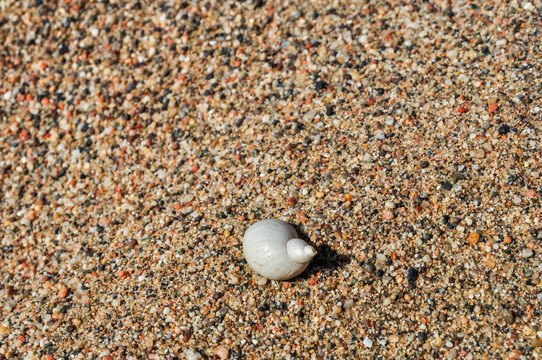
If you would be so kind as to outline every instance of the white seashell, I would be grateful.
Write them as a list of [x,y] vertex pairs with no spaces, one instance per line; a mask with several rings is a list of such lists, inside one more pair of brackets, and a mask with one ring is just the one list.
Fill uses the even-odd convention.
[[295,277],[305,270],[311,260],[316,254],[316,250],[302,239],[299,239],[296,230],[289,224],[280,220],[270,219],[260,221],[252,225],[246,232],[243,241],[243,247],[244,255],[248,263],[257,273],[266,278],[273,280],[286,280]]

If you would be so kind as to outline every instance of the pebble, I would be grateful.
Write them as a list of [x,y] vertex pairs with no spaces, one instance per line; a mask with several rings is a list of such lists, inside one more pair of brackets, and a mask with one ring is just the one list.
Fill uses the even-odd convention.
[[478,243],[480,236],[481,235],[476,232],[471,232],[468,237],[468,242],[473,245]]
[[484,151],[480,149],[472,149],[470,152],[470,153],[472,157],[477,159],[481,159],[485,158],[485,154],[486,155]]
[[386,201],[385,203],[385,207],[389,209],[394,209],[396,206],[394,202],[392,201]]
[[334,305],[332,309],[332,312],[335,314],[340,314],[342,311],[342,307],[337,305]]
[[326,310],[324,306],[320,306],[318,309],[320,315],[322,315],[322,316],[326,314]]
[[498,128],[498,133],[501,135],[505,135],[509,133],[510,131],[510,126],[505,124]]
[[349,310],[353,308],[354,306],[354,301],[351,299],[347,299],[349,300],[346,300],[343,306],[345,310]]
[[199,360],[203,358],[201,354],[195,350],[191,349],[187,349],[186,351],[185,349],[185,355],[187,359],[188,360]]
[[535,6],[530,2],[523,2],[522,5],[522,9],[526,10],[527,11],[531,11],[535,10]]
[[528,248],[524,248],[526,249],[522,249],[522,254],[521,252],[522,257],[527,258],[532,257],[534,253],[533,250],[532,250]]
[[531,346],[534,348],[538,348],[542,347],[542,338],[540,337],[536,337],[531,340]]
[[452,349],[451,349],[449,354],[448,359],[453,360],[457,358],[459,354],[458,355],[458,351],[454,348]]
[[[364,269],[370,273],[372,273],[376,271],[376,269],[375,265],[371,262],[365,262],[363,265]],[[384,259],[385,261],[385,256]]]
[[484,264],[488,267],[492,269],[495,268],[496,264],[496,262],[494,258],[492,257],[488,257],[484,262]]
[[268,279],[263,277],[259,277],[257,281],[257,283],[259,286],[263,286],[267,284],[268,280]]
[[223,359],[228,359],[229,355],[229,350],[227,347],[223,346],[219,346],[216,350],[215,353],[220,359],[225,360]]
[[384,219],[388,220],[392,220],[394,217],[394,216],[393,212],[389,211],[384,211],[384,214],[383,212]]
[[62,287],[60,291],[59,292],[59,297],[62,298],[66,298],[69,292],[69,289],[66,287]]
[[375,134],[375,138],[379,140],[383,140],[385,139],[385,135],[384,132],[380,131],[379,131]]
[[409,282],[412,283],[416,282],[416,281],[418,278],[419,274],[418,270],[413,267],[409,267],[408,269],[408,273],[407,277]]
[[395,335],[392,335],[388,337],[389,342],[391,343],[395,343],[399,342],[400,339],[399,336]]
[[529,197],[536,197],[537,195],[537,194],[536,190],[532,189],[526,191],[525,195]]
[[515,317],[513,312],[507,309],[502,309],[502,316],[505,322],[510,325],[511,324],[513,324],[515,320]]
[[372,348],[373,344],[373,341],[367,337],[365,337],[363,341],[363,345],[367,347],[368,348]]

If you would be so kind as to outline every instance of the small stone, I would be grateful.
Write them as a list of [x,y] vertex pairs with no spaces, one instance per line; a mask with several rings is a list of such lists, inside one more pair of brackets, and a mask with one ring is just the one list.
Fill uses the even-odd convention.
[[521,254],[523,258],[528,258],[533,256],[533,250],[526,248],[524,249],[523,249]]
[[394,202],[392,201],[386,201],[385,204],[385,208],[392,209],[394,209],[396,206]]
[[268,280],[267,278],[261,277],[257,280],[257,284],[261,286],[263,286],[267,284]]
[[537,194],[536,190],[532,189],[528,190],[527,190],[525,194],[528,197],[535,197]]
[[324,306],[322,304],[319,308],[319,310],[318,310],[320,315],[322,315],[322,316],[326,314],[326,311]]
[[407,277],[409,282],[412,283],[416,282],[416,281],[418,278],[419,274],[418,270],[417,270],[413,267],[409,267],[408,272],[408,273]]
[[198,352],[192,349],[189,349],[185,350],[185,355],[187,359],[188,360],[198,360],[202,359],[202,355]]
[[99,34],[99,29],[98,29],[95,27],[91,27],[89,30],[90,32],[93,37],[97,37]]
[[233,285],[235,285],[239,283],[239,278],[236,276],[231,276],[231,279],[230,280]]
[[319,80],[321,81],[315,81],[315,90],[319,91],[322,90],[326,89],[328,86],[328,84],[324,81]]
[[417,337],[419,340],[423,342],[424,341],[427,339],[427,334],[424,332],[418,332]]
[[373,345],[373,341],[367,337],[365,337],[363,341],[363,343],[367,348],[371,348]]
[[515,317],[513,312],[507,309],[503,309],[502,312],[502,316],[505,322],[510,325],[514,323]]
[[371,273],[377,270],[374,264],[373,263],[368,261],[369,262],[365,262],[363,266],[365,269],[367,271]]
[[489,257],[485,260],[484,265],[492,269],[495,268],[496,264],[496,262],[494,258],[493,257]]
[[192,333],[190,329],[185,329],[187,330],[183,330],[182,335],[183,333],[183,342],[186,343],[190,340]]
[[462,180],[464,180],[466,179],[465,175],[464,175],[460,173],[455,173],[452,175],[452,179],[451,179],[453,183],[456,183]]
[[385,135],[384,132],[380,131],[379,131],[375,134],[375,138],[378,140],[383,140],[385,139]]
[[390,343],[395,343],[399,342],[400,339],[399,336],[395,335],[390,335],[388,339]]
[[476,232],[473,232],[469,234],[468,238],[468,242],[473,245],[477,243],[478,243],[480,236],[481,235]]
[[69,292],[69,289],[67,287],[63,287],[59,292],[59,297],[62,298],[66,298]]
[[542,338],[538,337],[531,339],[531,346],[534,348],[542,347]]
[[229,350],[228,348],[224,346],[221,346],[217,348],[215,353],[220,359],[225,360],[223,359],[228,359],[229,355]]
[[452,350],[451,348],[448,358],[451,360],[455,360],[458,356],[458,351],[454,348]]
[[498,133],[501,135],[506,135],[509,131],[510,133],[510,126],[505,124],[505,125],[500,126],[498,129]]
[[336,314],[340,314],[342,311],[342,307],[337,305],[334,305],[332,309],[333,313]]
[[530,2],[524,2],[522,5],[522,9],[526,10],[527,11],[531,11],[535,10],[535,6]]
[[392,220],[394,217],[394,215],[392,211],[384,211],[383,215],[384,219],[388,220]]
[[344,306],[343,306],[345,310],[349,310],[354,307],[354,301],[351,299],[349,299],[345,301]]
[[297,203],[297,201],[294,197],[290,197],[288,200],[288,205],[292,207],[296,205]]
[[473,158],[482,159],[485,157],[485,152],[483,150],[479,149],[474,149],[470,151],[470,153]]

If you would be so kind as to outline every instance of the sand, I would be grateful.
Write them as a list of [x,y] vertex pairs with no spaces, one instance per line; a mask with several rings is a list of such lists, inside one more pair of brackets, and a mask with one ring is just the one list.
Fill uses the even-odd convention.
[[[326,1],[158,1],[2,0],[0,6],[0,359],[9,359],[485,359],[539,359],[542,355],[541,304],[542,295],[541,154],[542,134],[541,1],[372,1],[368,2]],[[243,260],[242,237],[249,225],[268,217],[288,221],[319,253],[299,277],[283,282],[263,280]]]

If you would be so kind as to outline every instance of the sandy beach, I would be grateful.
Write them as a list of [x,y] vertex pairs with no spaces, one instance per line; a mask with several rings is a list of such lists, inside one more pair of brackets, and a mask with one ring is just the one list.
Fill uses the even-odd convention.
[[[0,0],[0,360],[13,359],[189,359],[285,360],[296,359],[460,359],[525,360],[542,358],[542,208],[542,1],[236,1]],[[242,242],[246,229],[261,219],[280,219],[293,225],[301,238],[316,248],[317,254],[303,274],[286,281],[270,281],[258,275],[244,260]]]

